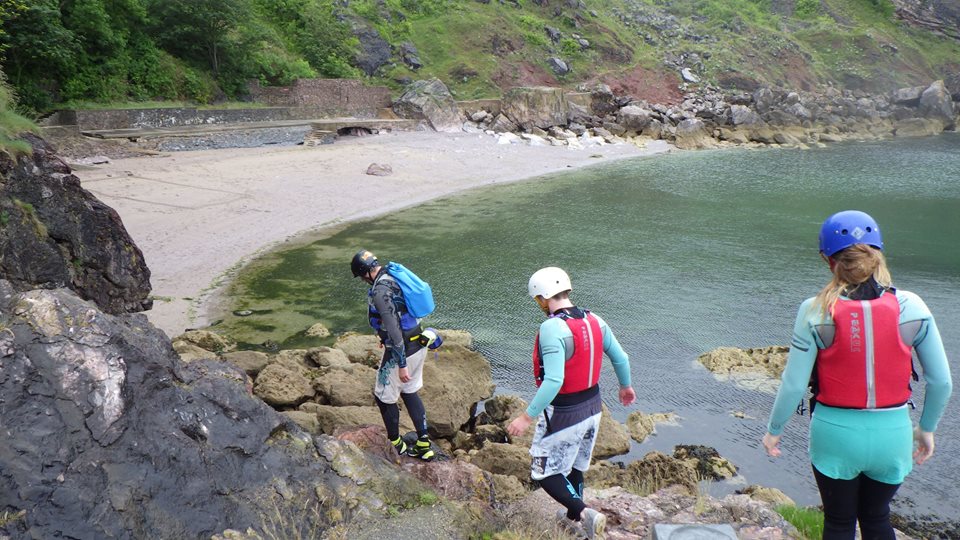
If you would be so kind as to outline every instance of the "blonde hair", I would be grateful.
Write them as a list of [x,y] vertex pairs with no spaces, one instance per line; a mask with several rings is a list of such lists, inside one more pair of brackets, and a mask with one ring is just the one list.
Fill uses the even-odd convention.
[[833,278],[817,295],[813,303],[813,307],[822,309],[823,315],[832,315],[834,305],[841,296],[873,277],[884,288],[892,286],[892,279],[883,254],[880,250],[866,244],[856,244],[834,254],[831,258]]

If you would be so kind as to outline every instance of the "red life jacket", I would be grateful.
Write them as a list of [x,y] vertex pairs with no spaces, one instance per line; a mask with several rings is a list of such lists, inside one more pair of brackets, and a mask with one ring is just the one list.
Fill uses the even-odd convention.
[[895,294],[888,291],[876,299],[865,301],[839,299],[834,306],[835,337],[833,343],[818,353],[816,361],[817,390],[816,401],[834,407],[865,409],[896,407],[908,402],[911,394],[910,381],[912,370],[911,347],[903,342],[899,329],[900,306]]
[[[573,351],[564,351],[569,355],[566,360],[563,383],[559,391],[560,395],[579,392],[595,386],[598,382],[600,373],[603,351],[603,340],[602,331],[598,319],[588,311],[583,310],[584,318],[577,318],[564,311],[554,315],[564,321],[570,329],[573,339]],[[540,355],[539,331],[535,339],[533,354],[533,369],[537,388],[542,384],[544,377],[543,361]]]

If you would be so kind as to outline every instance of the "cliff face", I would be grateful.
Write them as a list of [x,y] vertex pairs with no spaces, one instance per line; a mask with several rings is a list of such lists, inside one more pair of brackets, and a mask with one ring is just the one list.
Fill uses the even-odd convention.
[[423,487],[384,461],[364,455],[353,446],[326,436],[312,437],[250,393],[250,383],[242,371],[226,363],[208,360],[185,363],[178,358],[168,339],[141,314],[111,316],[65,289],[16,292],[8,281],[0,282],[0,511],[17,517],[0,526],[1,538],[208,538],[227,529],[253,529],[274,538],[298,538],[359,517],[382,512],[388,505],[411,505]]
[[83,298],[93,301],[104,311],[112,314],[143,311],[152,308],[150,275],[142,254],[125,229],[117,213],[80,186],[79,180],[46,142],[36,136],[27,135],[33,149],[32,155],[16,158],[0,153],[0,274],[18,291],[40,288],[70,288]]
[[960,40],[960,0],[893,0],[896,10],[897,17],[903,20],[912,26],[920,28],[945,36]]

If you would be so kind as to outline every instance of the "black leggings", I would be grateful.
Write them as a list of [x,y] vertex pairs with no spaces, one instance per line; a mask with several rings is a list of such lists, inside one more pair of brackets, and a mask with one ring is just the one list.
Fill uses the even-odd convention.
[[576,469],[572,469],[571,473],[566,476],[558,474],[545,478],[539,481],[540,485],[548,495],[563,505],[567,510],[567,517],[572,520],[579,521],[582,512],[586,506],[582,501],[583,491],[583,472]]
[[[426,438],[428,435],[425,409],[421,399],[417,393],[401,393],[401,397],[406,405],[410,417],[414,424],[419,438]],[[375,401],[381,413],[387,433],[388,438],[392,441],[399,437],[399,408],[396,403],[386,404],[375,397]]]
[[849,480],[830,479],[813,466],[814,473],[822,499],[825,519],[823,535],[823,540],[854,540],[857,522],[859,521],[862,540],[895,540],[895,534],[889,519],[890,513],[889,504],[901,484],[887,484],[873,480],[861,473],[858,477]]

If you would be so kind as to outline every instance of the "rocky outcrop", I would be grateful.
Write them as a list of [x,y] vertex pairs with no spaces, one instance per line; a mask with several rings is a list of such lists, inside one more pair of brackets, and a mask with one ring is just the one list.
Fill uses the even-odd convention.
[[[676,105],[654,104],[616,95],[603,85],[566,93],[554,88],[514,88],[504,93],[503,109],[510,114],[494,114],[487,111],[471,111],[471,120],[463,124],[464,131],[498,134],[498,143],[565,146],[576,149],[607,144],[631,143],[645,148],[652,139],[662,139],[682,149],[699,149],[735,145],[771,145],[801,148],[846,140],[865,140],[936,134],[956,128],[958,105],[953,102],[960,94],[941,80],[930,85],[902,88],[885,95],[872,95],[864,92],[826,87],[817,92],[760,87],[749,93],[703,85],[684,94],[682,102]],[[524,131],[518,136],[509,132]]]
[[386,65],[390,61],[391,53],[390,44],[382,37],[377,29],[361,18],[352,18],[350,21],[353,33],[359,44],[355,59],[355,65],[361,69],[368,77],[376,74],[382,66]]
[[529,130],[535,127],[543,129],[553,126],[563,125],[567,124],[567,103],[563,89],[552,87],[519,87],[511,89],[504,93],[502,100],[501,111],[504,116],[522,129]]
[[732,383],[741,388],[772,394],[776,393],[780,383],[780,377],[786,364],[789,348],[781,346],[740,349],[728,347],[723,347],[715,349],[699,356],[698,361],[714,374],[718,380]]
[[424,489],[420,483],[379,460],[373,460],[354,446],[325,436],[313,438],[249,393],[246,373],[230,364],[206,359],[187,364],[178,359],[169,340],[142,315],[111,316],[65,289],[17,292],[9,281],[0,281],[0,402],[4,406],[3,436],[0,440],[0,507],[26,513],[0,527],[0,536],[19,538],[208,538],[227,529],[262,530],[269,518],[280,515],[297,530],[322,530],[340,521],[385,512],[388,506],[410,505]]
[[458,107],[449,90],[439,79],[413,81],[393,104],[393,111],[402,118],[425,119],[434,130],[441,132],[459,132],[462,128],[463,120]]
[[125,229],[118,214],[81,187],[80,181],[45,141],[32,135],[24,135],[33,148],[32,153],[15,158],[5,153],[0,154],[0,274],[17,290],[70,288],[83,298],[93,301],[105,312],[115,314],[143,311],[152,308],[150,274],[141,253]]
[[893,0],[897,17],[905,21],[909,24],[942,35],[948,36],[960,41],[960,6],[957,2],[945,1],[928,2],[920,0]]
[[789,347],[781,346],[741,349],[730,347],[721,347],[700,355],[697,360],[713,373],[727,376],[740,373],[759,373],[771,378],[779,378],[786,364]]
[[662,413],[646,414],[640,411],[633,411],[627,418],[626,425],[632,439],[638,442],[642,442],[650,435],[656,433],[656,424],[660,423],[676,425],[678,416],[674,413]]

